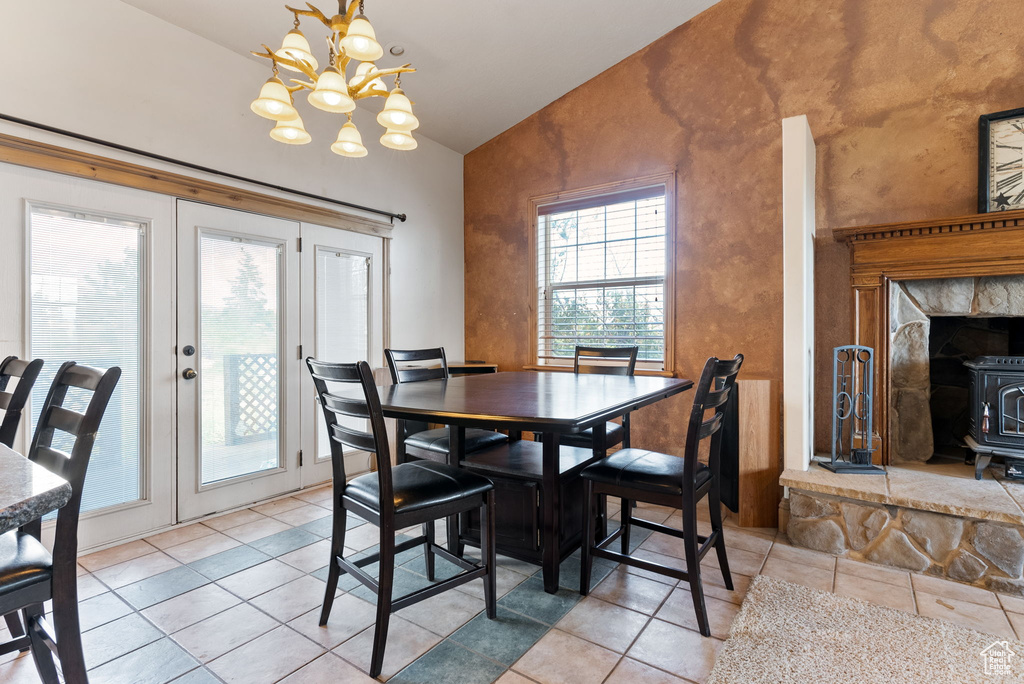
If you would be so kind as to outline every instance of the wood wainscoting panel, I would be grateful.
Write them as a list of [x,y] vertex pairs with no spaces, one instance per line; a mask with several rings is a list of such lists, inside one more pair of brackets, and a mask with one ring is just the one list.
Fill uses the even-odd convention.
[[739,386],[739,492],[740,500],[739,523],[740,527],[776,527],[778,523],[778,514],[782,491],[779,485],[780,467],[780,443],[779,382],[768,379],[740,379],[736,380]]

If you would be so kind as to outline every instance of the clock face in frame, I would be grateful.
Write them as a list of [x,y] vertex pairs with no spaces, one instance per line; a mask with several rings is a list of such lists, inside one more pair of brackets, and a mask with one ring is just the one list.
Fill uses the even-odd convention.
[[991,210],[1024,209],[1024,116],[990,121],[989,150],[989,202]]

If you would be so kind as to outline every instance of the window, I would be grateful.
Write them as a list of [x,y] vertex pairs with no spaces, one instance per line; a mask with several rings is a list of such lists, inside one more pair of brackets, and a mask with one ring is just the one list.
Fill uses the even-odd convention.
[[596,193],[582,192],[570,200],[563,195],[554,201],[535,200],[538,257],[537,362],[543,365],[571,365],[576,346],[639,346],[638,369],[659,370],[672,367],[666,315],[672,312],[667,295],[666,266],[670,233],[668,227],[668,181]]
[[[31,394],[31,425],[34,430],[50,384],[63,361],[71,360],[100,368],[119,366],[123,372],[104,416],[91,457],[83,492],[82,512],[137,501],[142,496],[141,474],[142,358],[142,254],[146,223],[39,206],[31,206],[29,213],[31,250],[30,255],[30,358],[42,358],[46,362]],[[92,392],[71,388],[66,406],[84,412]],[[54,437],[54,448],[70,450],[71,436],[56,430]]]

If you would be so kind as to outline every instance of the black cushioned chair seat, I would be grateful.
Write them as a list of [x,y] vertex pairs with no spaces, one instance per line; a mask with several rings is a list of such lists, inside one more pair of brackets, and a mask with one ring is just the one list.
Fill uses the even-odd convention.
[[[490,480],[463,469],[429,461],[416,461],[392,467],[392,484],[397,515],[453,502],[462,499],[479,496],[494,488]],[[344,497],[379,511],[379,497],[378,476],[376,472],[365,474],[350,481],[344,491]]]
[[[560,442],[562,445],[586,448],[592,448],[594,435],[592,427],[579,433],[561,435]],[[622,425],[612,422],[606,422],[606,432],[605,447],[609,448],[623,442],[624,432]]]
[[[406,446],[442,454],[449,454],[449,430],[445,428],[439,428],[415,433],[407,437],[405,441]],[[465,437],[465,453],[473,452],[507,442],[508,437],[502,433],[481,429],[471,428],[466,430]]]
[[49,581],[52,576],[52,557],[43,545],[33,536],[12,531],[0,536],[0,595],[11,593],[41,582]]
[[[582,476],[595,482],[615,485],[662,494],[682,495],[684,458],[635,448],[621,450],[610,456],[588,467],[582,472]],[[710,469],[700,462],[696,467],[694,487],[698,488],[710,479]]]

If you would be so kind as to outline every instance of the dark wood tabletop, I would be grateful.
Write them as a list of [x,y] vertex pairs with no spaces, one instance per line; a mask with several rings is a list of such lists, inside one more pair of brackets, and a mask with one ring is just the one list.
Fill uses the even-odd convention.
[[381,393],[382,408],[388,417],[464,426],[560,433],[575,433],[691,388],[694,383],[687,379],[639,376],[621,376],[530,371],[475,375],[438,380],[392,385]]

